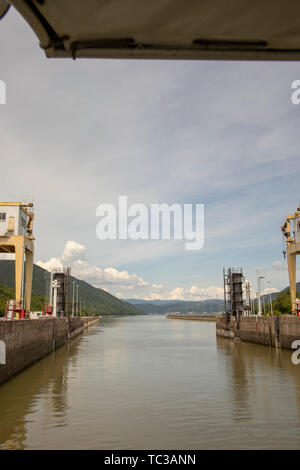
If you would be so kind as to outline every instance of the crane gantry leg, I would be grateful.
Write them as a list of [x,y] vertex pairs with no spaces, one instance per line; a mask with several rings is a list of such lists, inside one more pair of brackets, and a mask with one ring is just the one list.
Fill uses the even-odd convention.
[[286,221],[284,223],[281,227],[281,230],[285,238],[286,246],[286,252],[288,267],[290,289],[291,305],[291,313],[295,315],[297,311],[296,290],[296,258],[297,254],[300,254],[300,204],[295,213],[286,217]]
[[32,287],[33,267],[33,258],[34,254],[33,251],[26,251],[26,283],[25,302],[26,312],[30,312],[31,308],[31,301]]
[[291,302],[292,312],[294,313],[296,309],[296,253],[291,253],[290,247],[288,245],[287,250],[287,258],[288,268],[289,278],[290,292]]
[[24,264],[24,242],[23,237],[14,237],[15,239],[15,246],[14,244],[15,252],[15,299],[17,303],[23,302],[22,301],[23,297],[22,286],[23,288]]

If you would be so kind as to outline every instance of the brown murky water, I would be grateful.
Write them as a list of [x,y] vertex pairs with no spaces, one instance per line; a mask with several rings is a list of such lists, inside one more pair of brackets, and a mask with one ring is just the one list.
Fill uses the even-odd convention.
[[215,323],[172,320],[159,316],[104,319],[87,333],[50,355],[0,387],[0,448],[17,449],[196,449],[262,448],[275,449],[289,448],[300,449],[300,365],[292,365],[290,351],[277,351],[268,347],[244,343],[238,344],[225,339],[215,339]]

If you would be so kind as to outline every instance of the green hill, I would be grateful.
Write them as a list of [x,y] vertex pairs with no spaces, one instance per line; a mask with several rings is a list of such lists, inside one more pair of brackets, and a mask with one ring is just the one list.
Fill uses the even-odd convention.
[[[102,289],[94,287],[88,283],[70,276],[70,287],[73,281],[78,282],[79,296],[82,300],[82,306],[85,300],[86,311],[81,314],[112,315],[136,315],[144,313],[140,309],[126,302],[120,300]],[[49,288],[50,273],[37,265],[34,265],[33,274],[32,301],[32,310],[41,310],[42,305],[47,303]],[[4,312],[6,300],[14,297],[14,289],[15,285],[14,274],[14,261],[10,260],[0,260],[0,314]],[[70,292],[70,299],[72,299],[72,292]]]

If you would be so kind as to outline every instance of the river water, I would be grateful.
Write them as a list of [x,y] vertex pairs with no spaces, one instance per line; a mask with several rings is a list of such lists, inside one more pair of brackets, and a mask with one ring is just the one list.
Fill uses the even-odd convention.
[[7,449],[230,449],[300,449],[300,367],[291,363],[291,351],[279,351],[263,346],[215,338],[215,322],[200,322],[168,319],[154,316],[103,318],[98,325],[26,370],[0,387],[0,448]]

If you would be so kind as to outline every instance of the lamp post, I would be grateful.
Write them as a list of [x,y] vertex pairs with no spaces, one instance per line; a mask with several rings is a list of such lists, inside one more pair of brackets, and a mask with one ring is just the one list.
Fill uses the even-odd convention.
[[76,293],[76,300],[77,298],[76,303],[76,309],[75,316],[78,316],[79,309],[78,302],[78,289],[79,285],[77,283],[76,288],[77,292]]
[[72,302],[72,318],[74,315],[74,309],[75,293],[76,281],[73,281],[73,287]]
[[[273,316],[273,311],[272,302],[271,291],[269,290],[270,307],[271,311],[271,315]],[[270,281],[268,281],[269,287],[270,290]]]
[[259,274],[259,270],[257,270],[257,286],[258,292],[257,290],[258,306],[258,316],[260,316],[262,315],[261,302],[261,280],[264,279],[264,276],[260,276]]

